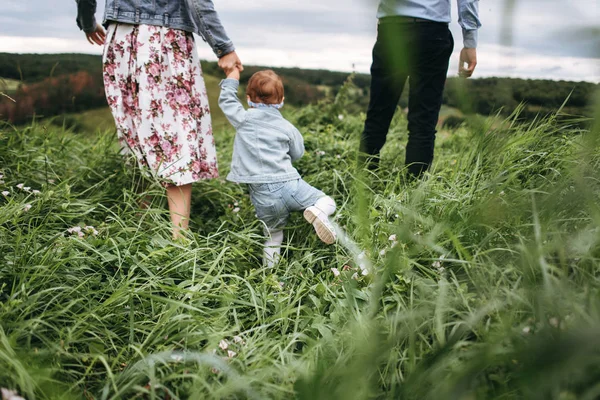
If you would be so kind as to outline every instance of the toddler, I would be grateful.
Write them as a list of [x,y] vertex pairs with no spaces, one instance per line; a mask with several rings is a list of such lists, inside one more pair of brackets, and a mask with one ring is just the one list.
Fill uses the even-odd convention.
[[292,162],[299,159],[304,154],[304,145],[302,135],[290,122],[283,118],[279,110],[283,106],[284,96],[284,88],[281,78],[271,70],[259,71],[250,78],[247,88],[247,101],[250,108],[246,111],[237,97],[240,73],[236,67],[226,72],[228,77],[220,83],[221,89],[219,105],[227,118],[237,131],[234,142],[231,170],[227,177],[229,181],[248,184],[251,201],[255,208],[257,217],[264,223],[267,240],[264,245],[263,263],[268,266],[273,266],[280,256],[283,239],[283,230],[291,211],[304,211],[304,218],[312,224],[318,236],[324,243],[331,244],[336,241],[336,234],[328,218],[336,209],[334,200],[302,180],[296,169],[292,166]]

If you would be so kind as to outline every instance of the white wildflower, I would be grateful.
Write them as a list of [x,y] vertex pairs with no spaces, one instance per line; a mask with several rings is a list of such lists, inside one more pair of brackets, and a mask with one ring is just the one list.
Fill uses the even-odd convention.
[[37,195],[41,194],[42,193],[38,190],[34,190],[33,189],[32,194]]
[[237,354],[237,353],[231,350],[229,350],[227,351],[228,355],[228,358],[232,358],[236,356]]
[[2,399],[3,400],[25,400],[23,397],[19,396],[17,392],[15,391],[4,388],[0,388]]
[[386,249],[381,249],[383,250],[380,250],[379,254],[380,256],[384,256],[386,253]]
[[359,278],[357,273],[355,272],[352,276],[351,278],[355,280],[359,280],[357,279]]
[[5,196],[9,196],[10,194],[10,192],[6,191],[2,191],[2,195]]
[[96,236],[98,235],[98,231],[92,226],[85,226],[84,230],[88,233],[90,233],[94,236]]
[[239,207],[235,207],[232,211],[233,213],[237,213],[241,210],[240,209]]
[[340,114],[339,113],[338,118],[341,122],[344,118],[344,115]]
[[74,226],[76,227],[69,228],[68,227],[67,232],[72,234],[75,233],[80,233],[82,230],[82,228],[78,226]]
[[234,203],[234,207],[235,205],[236,207],[239,205],[238,201],[235,201]]
[[219,342],[219,346],[222,350],[226,350],[228,347],[228,342],[224,339]]
[[522,330],[523,334],[529,334],[531,330],[532,329],[528,326],[524,327]]
[[336,268],[331,268],[331,270],[336,278],[337,277],[341,274],[340,273],[339,270]]
[[440,269],[441,268],[441,264],[440,261],[437,261],[433,262],[432,266],[437,269]]
[[337,159],[341,159],[341,155],[339,154],[337,154],[336,157]]
[[506,193],[503,191],[502,191],[498,194],[502,196]]
[[324,156],[326,153],[325,151],[319,150],[320,151],[316,151],[316,154],[320,156]]
[[171,357],[172,360],[176,362],[182,362],[183,360],[183,356],[178,354],[172,354]]
[[395,234],[393,234],[389,236],[388,240],[391,241],[397,241],[397,235]]
[[24,188],[24,184],[22,183],[18,184],[15,186],[20,189],[23,189]]
[[233,339],[234,343],[239,343],[244,344],[244,343],[243,339],[239,336],[234,336]]
[[22,188],[24,191],[29,192],[31,191],[31,187],[26,186]]
[[32,207],[32,205],[30,204],[25,204],[25,206],[23,208],[25,212],[29,211]]
[[369,271],[365,268],[366,269],[362,269],[362,275],[365,276],[369,274]]

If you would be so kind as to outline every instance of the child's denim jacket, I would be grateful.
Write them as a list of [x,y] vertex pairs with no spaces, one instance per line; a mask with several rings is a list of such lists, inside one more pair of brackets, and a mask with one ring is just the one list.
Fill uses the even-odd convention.
[[304,144],[302,134],[274,108],[252,108],[245,110],[237,96],[239,82],[234,79],[226,79],[220,82],[221,90],[219,101],[219,105],[227,118],[237,131],[234,142],[231,170],[227,177],[228,180],[239,183],[273,183],[300,179],[300,175],[292,165],[292,161],[299,159],[304,154]]
[[[110,21],[133,24],[157,25],[197,33],[208,43],[219,58],[236,50],[221,23],[212,0],[106,0],[104,19],[105,25]],[[77,26],[86,33],[92,33],[96,27],[95,13],[96,9],[96,0],[76,0],[78,5]]]

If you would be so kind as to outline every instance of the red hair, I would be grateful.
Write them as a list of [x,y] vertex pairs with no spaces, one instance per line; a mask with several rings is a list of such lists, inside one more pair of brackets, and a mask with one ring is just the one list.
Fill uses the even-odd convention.
[[265,70],[254,73],[248,82],[246,93],[250,98],[251,101],[256,103],[273,104],[278,104],[282,102],[284,97],[284,89],[282,80],[273,70]]

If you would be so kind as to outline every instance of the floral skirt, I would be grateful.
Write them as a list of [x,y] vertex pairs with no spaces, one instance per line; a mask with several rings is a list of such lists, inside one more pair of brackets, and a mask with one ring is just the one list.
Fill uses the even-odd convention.
[[187,32],[166,27],[114,23],[109,26],[103,57],[104,82],[107,100],[115,120],[119,141],[125,153],[134,154],[140,166],[149,171],[164,184],[180,186],[204,179],[218,177],[216,153],[207,94],[193,35]]

